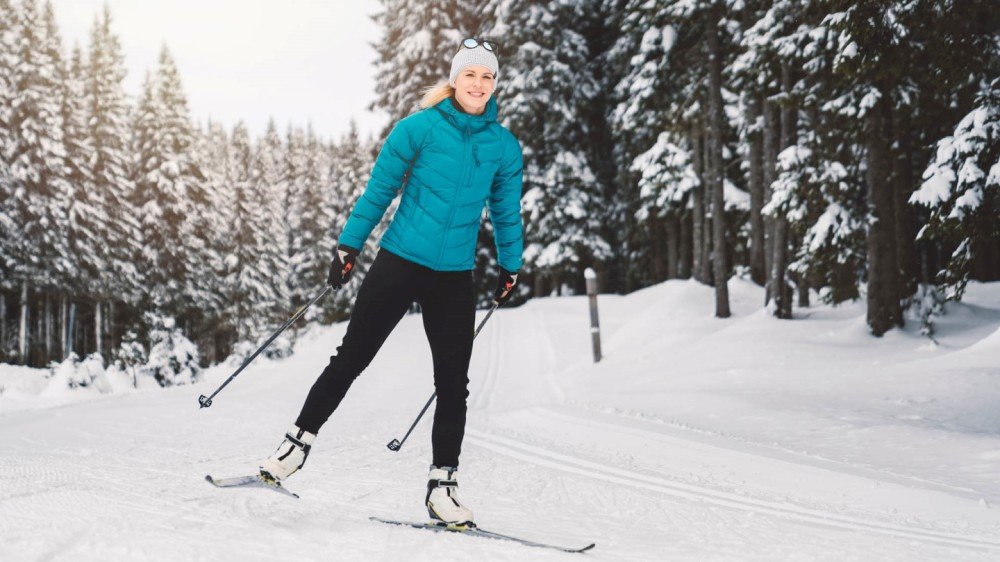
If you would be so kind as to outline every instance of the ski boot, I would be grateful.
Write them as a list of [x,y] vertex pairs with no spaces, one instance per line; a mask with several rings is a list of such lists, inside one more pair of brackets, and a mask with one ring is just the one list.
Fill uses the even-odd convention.
[[305,462],[316,436],[293,425],[292,429],[285,436],[275,453],[262,461],[259,466],[261,476],[265,481],[278,482],[286,478],[301,468]]
[[431,464],[428,478],[426,504],[429,515],[433,520],[440,521],[442,525],[454,530],[461,530],[475,527],[472,511],[463,505],[457,498],[457,469],[449,467],[438,467]]

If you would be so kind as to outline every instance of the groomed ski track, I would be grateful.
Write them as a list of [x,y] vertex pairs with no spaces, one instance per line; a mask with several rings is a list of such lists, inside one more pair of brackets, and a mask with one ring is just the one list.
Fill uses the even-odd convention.
[[[277,556],[303,560],[567,560],[582,556],[597,560],[994,560],[1000,557],[1000,517],[971,490],[957,484],[793,450],[781,444],[739,437],[740,418],[731,420],[731,434],[644,412],[641,398],[630,408],[577,387],[590,368],[584,299],[542,299],[515,310],[498,310],[478,338],[472,364],[469,424],[460,470],[461,494],[483,527],[557,545],[597,542],[596,550],[577,555],[373,524],[367,517],[422,520],[425,477],[430,457],[430,411],[398,454],[386,450],[385,443],[401,435],[432,390],[429,354],[419,315],[407,315],[319,436],[304,470],[289,481],[301,500],[259,490],[220,490],[201,480],[206,472],[221,477],[243,474],[277,445],[314,379],[340,341],[345,325],[312,331],[300,341],[293,358],[254,364],[207,409],[199,412],[196,398],[224,380],[231,368],[214,368],[199,385],[0,414],[0,560],[272,560]],[[611,367],[615,353],[639,352],[613,340],[617,325],[612,320],[606,330]]]

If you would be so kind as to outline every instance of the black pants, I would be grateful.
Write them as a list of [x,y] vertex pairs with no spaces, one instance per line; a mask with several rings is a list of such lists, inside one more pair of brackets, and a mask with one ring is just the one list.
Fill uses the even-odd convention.
[[432,351],[434,378],[437,400],[432,433],[433,463],[438,466],[457,467],[465,430],[468,390],[468,371],[471,355],[475,318],[475,302],[472,271],[436,271],[414,263],[381,249],[361,285],[342,344],[312,387],[296,423],[297,427],[316,434],[340,403],[354,380],[370,363],[390,333],[415,300],[421,307],[425,331]]

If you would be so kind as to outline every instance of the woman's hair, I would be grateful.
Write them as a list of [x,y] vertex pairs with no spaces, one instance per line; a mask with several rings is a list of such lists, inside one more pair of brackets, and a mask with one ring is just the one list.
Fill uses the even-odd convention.
[[437,104],[443,100],[454,95],[456,89],[451,86],[447,80],[445,80],[437,84],[426,88],[420,103],[421,109],[431,107]]

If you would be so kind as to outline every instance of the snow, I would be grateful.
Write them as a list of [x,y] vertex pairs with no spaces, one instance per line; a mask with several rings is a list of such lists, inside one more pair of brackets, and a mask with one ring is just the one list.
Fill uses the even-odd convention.
[[[469,424],[460,469],[461,495],[484,528],[568,546],[598,543],[587,556],[596,560],[996,560],[1000,552],[1000,459],[1000,283],[971,283],[962,303],[951,303],[935,324],[937,344],[919,334],[917,322],[876,340],[867,334],[864,303],[796,309],[797,320],[778,321],[764,312],[762,288],[734,278],[729,286],[733,317],[713,318],[714,289],[689,281],[670,281],[624,296],[599,296],[603,361],[593,364],[587,296],[537,298],[519,308],[497,310],[477,340],[470,370]],[[287,482],[300,501],[263,490],[218,490],[201,481],[204,475],[229,476],[246,473],[276,446],[345,331],[344,323],[310,330],[299,338],[293,355],[280,361],[261,357],[217,397],[211,409],[198,410],[197,395],[210,393],[231,374],[232,365],[209,367],[195,384],[168,388],[115,389],[109,393],[63,385],[61,403],[44,398],[45,371],[0,364],[0,560],[216,560],[331,559],[390,560],[564,560],[567,555],[500,542],[377,525],[368,516],[422,520],[431,415],[424,418],[400,452],[391,454],[383,444],[402,435],[431,391],[431,358],[419,315],[407,315],[318,437],[306,467]]]

